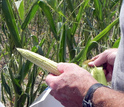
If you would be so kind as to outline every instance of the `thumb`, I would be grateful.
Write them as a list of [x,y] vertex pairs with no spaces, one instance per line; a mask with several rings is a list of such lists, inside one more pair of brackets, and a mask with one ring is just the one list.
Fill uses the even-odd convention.
[[48,86],[50,86],[52,89],[57,86],[56,85],[55,83],[57,83],[54,81],[57,81],[57,76],[53,75],[54,74],[49,74],[46,78],[45,80]]

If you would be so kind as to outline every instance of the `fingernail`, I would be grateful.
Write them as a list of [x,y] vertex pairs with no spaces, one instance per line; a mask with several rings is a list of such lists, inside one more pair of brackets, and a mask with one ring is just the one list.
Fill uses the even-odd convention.
[[94,65],[94,62],[89,62],[88,65]]

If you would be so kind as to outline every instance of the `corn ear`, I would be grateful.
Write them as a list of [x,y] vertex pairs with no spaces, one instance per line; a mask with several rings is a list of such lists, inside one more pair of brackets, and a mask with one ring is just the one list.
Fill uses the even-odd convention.
[[103,69],[103,67],[93,67],[95,68],[91,68],[91,74],[96,80],[102,84],[107,86],[107,82]]
[[100,83],[107,86],[107,82],[103,69],[103,67],[99,67],[93,66],[95,67],[91,67],[87,64],[92,61],[94,60],[87,60],[83,62],[82,67],[91,73],[92,76]]
[[33,52],[25,49],[17,48],[17,49],[22,56],[30,61],[40,67],[46,70],[51,73],[56,75],[60,75],[61,74],[57,69],[57,63],[43,56]]

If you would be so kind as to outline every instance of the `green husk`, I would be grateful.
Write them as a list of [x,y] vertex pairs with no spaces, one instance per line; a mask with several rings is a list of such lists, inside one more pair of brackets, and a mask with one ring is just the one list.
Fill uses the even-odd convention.
[[93,67],[95,68],[91,68],[91,75],[100,83],[107,86],[107,82],[103,69],[103,67]]
[[104,72],[103,67],[95,67],[97,66],[93,67],[91,67],[87,64],[93,60],[88,60],[86,61],[82,64],[82,66],[83,68],[90,72],[93,77],[100,83],[107,86],[107,82]]

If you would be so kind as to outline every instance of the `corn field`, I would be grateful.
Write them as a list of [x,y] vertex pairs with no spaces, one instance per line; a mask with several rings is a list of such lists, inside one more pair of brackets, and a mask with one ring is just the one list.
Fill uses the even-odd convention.
[[1,76],[1,84],[2,96],[1,101],[7,106],[9,101],[9,107],[28,107],[37,97],[47,86],[44,81],[45,77],[48,73],[43,69],[39,67],[27,60],[22,57],[17,50],[17,48],[22,48],[27,49],[44,56],[56,62],[70,62],[75,63],[81,66],[84,61],[91,58],[109,48],[117,48],[120,40],[119,17],[120,8],[122,0],[1,0],[0,3],[0,60],[5,62],[0,70]]

